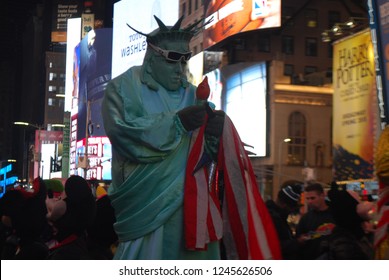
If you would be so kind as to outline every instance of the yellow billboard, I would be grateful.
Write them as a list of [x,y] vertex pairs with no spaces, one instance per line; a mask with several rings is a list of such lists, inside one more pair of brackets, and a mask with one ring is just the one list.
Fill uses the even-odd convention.
[[373,47],[369,30],[366,30],[334,43],[333,78],[334,95],[333,98],[333,152],[334,180],[339,181],[370,179],[374,177],[373,153],[377,115],[377,106],[375,88],[375,75]]

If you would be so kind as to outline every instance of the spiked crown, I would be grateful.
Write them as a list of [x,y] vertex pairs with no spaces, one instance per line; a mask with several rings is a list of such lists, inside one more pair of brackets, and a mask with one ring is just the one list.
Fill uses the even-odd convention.
[[146,41],[155,45],[158,45],[160,42],[168,40],[177,41],[184,41],[189,43],[193,36],[204,26],[209,23],[212,19],[205,23],[199,25],[203,20],[202,18],[191,25],[181,30],[181,25],[183,18],[183,16],[171,27],[164,24],[159,18],[154,15],[154,17],[158,24],[159,28],[155,30],[148,34],[143,33],[135,29],[128,24],[127,23],[128,27],[147,38]]

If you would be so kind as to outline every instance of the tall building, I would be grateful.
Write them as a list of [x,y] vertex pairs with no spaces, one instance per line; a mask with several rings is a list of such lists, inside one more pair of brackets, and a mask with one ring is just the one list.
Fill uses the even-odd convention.
[[46,52],[46,60],[45,67],[46,69],[45,96],[44,123],[45,127],[51,128],[53,124],[63,124],[64,114],[65,80],[65,73],[66,69],[65,60],[65,53],[55,52]]

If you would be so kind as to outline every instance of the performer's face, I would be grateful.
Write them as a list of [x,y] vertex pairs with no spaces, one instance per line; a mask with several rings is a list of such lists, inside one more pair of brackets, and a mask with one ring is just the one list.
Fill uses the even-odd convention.
[[190,57],[190,53],[189,48],[187,42],[182,42],[166,41],[159,44],[159,46],[151,46],[155,53],[155,55],[151,61],[151,74],[154,79],[166,89],[172,91],[177,90],[181,87],[187,61]]

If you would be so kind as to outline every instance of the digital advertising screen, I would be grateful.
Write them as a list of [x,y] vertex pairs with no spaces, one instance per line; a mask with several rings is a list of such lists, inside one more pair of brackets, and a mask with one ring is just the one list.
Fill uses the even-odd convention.
[[[108,180],[112,180],[111,171],[111,158],[112,160],[111,144],[108,137],[89,137],[87,149],[88,149],[88,157],[89,163],[86,176],[87,179]],[[78,171],[78,174],[82,174],[82,164],[78,164],[83,157],[86,147],[85,138],[77,142],[76,153],[76,158]]]
[[[79,43],[73,50],[73,61],[72,65],[73,73],[72,77],[73,83],[71,110],[70,145],[70,174],[84,175],[85,170],[87,179],[110,180],[110,167],[111,155],[109,139],[106,135],[101,113],[101,105],[104,95],[106,87],[111,78],[112,29],[108,28],[100,28],[102,29],[91,30]],[[89,165],[85,165],[87,161],[84,159],[88,159]],[[88,145],[86,145],[86,139],[88,139]]]
[[79,0],[53,0],[52,7],[52,23],[51,42],[67,42],[67,38],[68,20],[72,18],[77,18],[81,16],[83,8],[83,1]]
[[71,112],[72,107],[72,103],[73,97],[77,94],[78,88],[78,78],[79,80],[78,71],[79,61],[77,52],[76,47],[80,42],[81,38],[81,18],[74,18],[72,19],[68,19],[67,30],[66,67],[65,93],[65,101],[64,112]]
[[204,50],[235,34],[259,29],[279,27],[281,26],[281,0],[263,0],[259,1],[251,0],[208,0],[204,2],[206,21],[213,19],[207,26],[206,24],[203,34],[203,44]]
[[128,25],[141,32],[147,34],[159,27],[154,17],[154,15],[161,19],[164,24],[168,26],[172,26],[178,21],[179,0],[144,0],[140,2],[136,0],[123,0],[114,4],[113,34],[112,51],[112,78],[116,77],[131,67],[137,65],[141,65],[146,51],[147,46],[145,37],[128,27]]
[[[261,157],[265,157],[268,153],[267,148],[268,136],[267,132],[268,122],[268,96],[267,77],[268,67],[264,61],[259,63],[240,63],[223,67],[221,72],[222,78],[215,78],[218,87],[223,86],[221,99],[223,108],[234,124],[239,134],[242,141],[247,145],[246,150],[252,153],[252,156]],[[216,75],[216,71],[212,74]],[[219,81],[224,81],[223,84]]]
[[196,86],[200,84],[203,79],[203,58],[204,54],[205,53],[201,52],[191,57],[189,61],[187,62],[186,73],[187,78],[190,83]]

